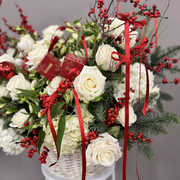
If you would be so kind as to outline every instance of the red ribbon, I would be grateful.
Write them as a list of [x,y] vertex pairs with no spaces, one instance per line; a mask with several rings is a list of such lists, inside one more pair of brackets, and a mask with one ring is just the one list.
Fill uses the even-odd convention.
[[157,18],[154,18],[155,28],[155,33],[156,31],[155,36],[155,48],[157,48],[158,44],[158,32],[157,31],[158,27]]
[[1,7],[2,0],[0,0],[0,5]]
[[125,43],[126,51],[125,49],[126,57],[126,83],[125,100],[125,124],[124,141],[123,158],[123,180],[126,180],[126,170],[127,154],[128,140],[129,124],[129,98],[130,82],[130,45],[129,28],[129,21],[126,21],[125,24]]
[[50,108],[53,100],[57,97],[58,97],[58,91],[55,91],[54,93],[43,101],[42,106],[44,107],[48,106],[48,119],[49,125],[54,141],[56,147],[57,155],[57,161],[54,163],[50,165],[50,167],[56,164],[59,159],[60,155],[60,152],[58,151],[57,144],[57,137],[56,133],[52,120],[50,112],[51,109]]
[[135,19],[128,18],[125,14],[121,13],[117,13],[117,16],[119,16],[119,19],[126,22],[127,22],[128,20],[129,24],[133,24],[136,28],[137,27],[143,28],[144,25],[146,25],[146,19],[141,21],[135,21]]
[[[78,96],[76,91],[72,88],[71,88],[73,91],[76,105],[78,117],[80,127],[82,143],[82,180],[85,180],[86,178],[86,155],[85,138],[84,130],[83,119],[82,118],[80,105]],[[52,121],[50,111],[50,106],[53,100],[58,96],[58,92],[57,91],[54,93],[44,101],[42,105],[44,106],[48,104],[48,120],[49,124],[52,134],[56,146],[57,154],[57,161],[54,163],[49,166],[51,166],[55,165],[59,159],[60,155],[60,152],[58,152],[57,144],[56,141],[57,137]],[[86,65],[88,62],[88,58],[87,45],[84,36],[82,35],[81,37],[85,51],[86,61]],[[73,73],[76,72],[77,77],[80,73],[79,69],[75,68],[72,68],[67,77],[67,79],[70,79],[71,76],[75,74]],[[59,38],[59,37],[56,36],[52,41],[51,39],[51,44],[48,51],[49,52],[53,49],[54,45],[58,42]],[[69,27],[61,26],[63,27],[59,27],[58,29],[63,31],[64,30],[67,28],[71,28]],[[73,84],[73,82],[70,83]]]

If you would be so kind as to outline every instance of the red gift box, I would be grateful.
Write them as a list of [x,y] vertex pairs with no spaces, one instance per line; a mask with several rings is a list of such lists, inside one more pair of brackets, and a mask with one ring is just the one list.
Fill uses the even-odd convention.
[[[67,76],[71,70],[71,69],[76,68],[80,70],[80,72],[83,68],[86,62],[85,58],[80,57],[75,55],[71,53],[69,53],[65,56],[63,64],[61,69],[60,76],[66,78]],[[74,80],[74,79],[76,76],[75,72],[71,77],[70,80]]]
[[52,54],[48,53],[42,61],[41,61],[36,69],[36,71],[37,71],[51,81],[52,81],[52,79],[58,75],[60,73],[62,64],[58,59],[59,58],[54,57]]

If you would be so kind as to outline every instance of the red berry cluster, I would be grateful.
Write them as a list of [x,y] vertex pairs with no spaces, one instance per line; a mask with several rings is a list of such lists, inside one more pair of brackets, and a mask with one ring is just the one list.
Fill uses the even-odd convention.
[[32,139],[31,137],[25,138],[21,141],[21,147],[25,147],[26,149],[29,148],[30,145],[33,145],[34,147],[34,149],[32,148],[29,150],[28,151],[27,157],[32,158],[34,153],[37,152],[37,146],[38,136],[40,132],[40,130],[38,129],[34,129],[32,133],[33,135]]
[[96,139],[98,136],[98,132],[94,131],[92,131],[88,133],[86,137],[85,135],[85,145],[87,146],[90,142],[92,140]]
[[[61,101],[60,100],[60,98],[62,98],[64,93],[65,93],[67,89],[71,88],[72,83],[67,79],[65,81],[61,81],[56,91],[59,95],[57,95],[57,97],[53,100],[51,106],[50,104],[50,109],[52,109],[55,105],[56,104]],[[48,112],[48,106],[49,108],[48,102],[42,107],[44,107],[41,112],[41,117],[45,116]],[[45,95],[41,95],[40,97],[40,101],[42,101],[47,100],[45,99],[49,97],[46,93]],[[61,108],[65,109],[66,107],[66,105],[65,105]],[[65,103],[64,99],[63,101],[62,99],[61,102],[64,102]]]
[[133,142],[137,142],[137,140],[142,140],[143,142],[147,141],[147,143],[150,143],[154,140],[151,139],[147,140],[144,138],[143,137],[142,133],[140,133],[136,136],[135,137],[134,133],[129,132],[129,137],[127,137],[131,140],[133,140]]
[[41,164],[46,164],[46,159],[48,155],[49,150],[50,151],[46,146],[42,147],[45,149],[43,150],[40,157],[38,158],[41,162]]
[[167,78],[166,78],[162,80],[162,83],[165,84],[170,83],[174,83],[176,85],[180,83],[180,79],[176,78],[175,78],[173,82],[168,82]]
[[[155,66],[157,67],[151,67],[148,69],[153,70],[155,71],[153,72],[157,72],[156,73],[161,71],[162,68],[172,68],[173,67],[172,63],[177,63],[178,61],[178,59],[176,58],[171,59],[168,57],[167,57],[163,58],[164,63],[163,61],[163,63],[158,63],[160,64]],[[170,62],[167,62],[168,61]]]
[[[1,51],[6,52],[9,46],[7,43],[8,39],[7,32],[3,32],[0,28],[0,50],[3,50]],[[1,52],[0,55],[2,55]]]
[[140,5],[139,2],[140,4],[140,0],[136,0],[134,1],[132,0],[130,2],[135,4],[133,5],[136,9],[137,7],[141,10],[141,14],[145,16],[149,16],[151,18],[156,18],[160,17],[160,12],[161,11],[157,10],[157,6],[155,5],[154,4],[152,9],[148,9],[147,6],[148,8],[147,4]]
[[24,122],[24,126],[26,126],[30,125],[30,122],[29,121],[25,123]]

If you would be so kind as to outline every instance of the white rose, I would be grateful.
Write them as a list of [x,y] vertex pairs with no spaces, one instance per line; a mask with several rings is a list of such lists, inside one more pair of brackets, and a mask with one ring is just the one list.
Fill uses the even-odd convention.
[[32,50],[33,46],[35,43],[34,39],[32,39],[32,37],[28,34],[25,35],[21,38],[19,43],[17,44],[18,48],[25,52],[26,53],[28,53]]
[[50,83],[46,88],[47,93],[48,95],[52,95],[57,89],[59,87],[59,83],[65,79],[59,76],[57,76],[54,78],[53,79]]
[[[109,45],[106,45],[102,44],[101,47],[100,45],[96,54],[96,62],[98,66],[101,66],[103,70],[107,71],[111,70],[109,71],[114,71],[115,68],[118,63],[118,61],[113,60],[112,57],[112,52],[117,52],[117,50]],[[118,58],[118,56],[117,55],[113,55],[113,57]]]
[[13,100],[17,100],[18,99],[17,94],[21,92],[18,90],[17,89],[17,88],[22,89],[30,90],[31,88],[31,83],[27,80],[25,78],[23,75],[24,74],[19,73],[19,74],[12,77],[8,82],[6,87],[10,92],[10,96],[11,96]]
[[90,101],[94,99],[96,97],[100,95],[104,92],[104,89],[106,77],[104,77],[96,66],[91,66],[93,67],[88,66],[84,66],[84,67],[81,72],[79,76],[75,78],[74,85],[76,91],[77,91],[79,99],[81,100],[85,100]]
[[0,85],[0,98],[4,97],[2,96],[8,97],[10,92],[9,92],[5,86]]
[[112,20],[112,22],[109,26],[109,31],[111,31],[107,34],[111,36],[114,35],[116,37],[124,34],[122,34],[124,31],[124,24],[125,22],[116,18],[110,18],[108,19]]
[[7,52],[6,50],[6,54],[7,54],[12,57],[13,57],[14,53],[15,53],[15,49],[13,48],[8,48]]
[[2,54],[4,55],[0,56],[0,63],[5,62],[9,62],[14,64],[15,63],[14,58],[7,54]]
[[15,63],[18,67],[22,67],[24,65],[24,61],[20,58],[16,58],[18,59],[15,59]]
[[87,149],[86,152],[87,165],[93,164],[96,165],[100,164],[101,165],[106,166],[110,166],[122,156],[121,148],[117,140],[107,133],[104,133],[100,135],[99,136],[97,139],[91,141],[91,143],[89,144]]
[[52,25],[43,30],[43,37],[49,42],[50,42],[52,37],[54,36],[58,36],[59,37],[63,36],[64,32],[65,31],[60,31],[58,28],[60,27],[57,25]]
[[[29,116],[30,115],[25,114],[28,112],[24,109],[20,109],[19,111],[14,114],[11,120],[11,124],[10,122],[9,126],[15,128],[19,128],[24,127],[24,123],[28,120]],[[32,123],[32,118],[30,118],[29,122]],[[20,131],[23,132],[23,130]]]
[[43,45],[37,45],[32,51],[28,53],[27,59],[30,61],[26,62],[26,64],[31,66],[31,65],[33,66],[29,69],[30,71],[35,69],[38,65],[43,59],[47,54],[48,52],[48,47],[46,45],[42,46]]
[[[136,40],[138,35],[137,31],[134,31],[130,33],[130,48],[133,48],[136,43]],[[124,39],[121,44],[117,44],[117,46],[123,49],[125,49],[125,39]]]
[[[116,125],[117,124],[121,124],[124,128],[125,126],[125,105],[123,108],[119,110],[119,112],[118,116],[115,120]],[[131,105],[129,103],[129,126],[131,126],[135,121],[136,123],[137,117],[135,114],[133,109]]]

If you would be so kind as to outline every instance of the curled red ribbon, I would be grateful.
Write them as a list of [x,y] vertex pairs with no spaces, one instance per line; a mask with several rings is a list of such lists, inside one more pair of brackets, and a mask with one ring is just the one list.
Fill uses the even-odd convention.
[[128,18],[125,14],[121,13],[117,13],[117,16],[119,16],[119,19],[126,22],[127,22],[128,20],[129,24],[133,24],[135,27],[139,27],[142,28],[145,24],[146,26],[146,19],[141,21],[135,21],[135,19]]

